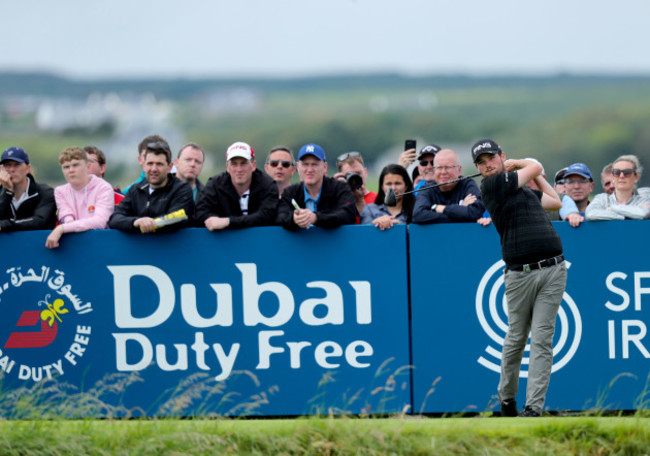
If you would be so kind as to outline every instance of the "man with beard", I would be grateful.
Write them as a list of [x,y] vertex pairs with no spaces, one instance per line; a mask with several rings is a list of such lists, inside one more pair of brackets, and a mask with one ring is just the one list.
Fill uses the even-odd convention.
[[[194,212],[194,205],[191,187],[170,173],[172,165],[171,160],[171,151],[165,142],[147,144],[142,158],[145,175],[145,180],[131,186],[124,199],[116,208],[109,221],[109,227],[129,232],[135,232],[150,233],[156,231],[166,231],[175,230],[190,225]],[[162,227],[157,227],[156,218],[175,213],[183,209],[187,219],[179,218],[179,222],[170,224]]]
[[[504,341],[498,390],[502,416],[518,416],[515,398],[518,389],[520,366],[530,331],[530,350],[525,409],[521,416],[541,416],[549,383],[553,359],[552,344],[557,313],[565,290],[567,273],[563,255],[561,240],[546,215],[544,210],[561,208],[561,202],[556,192],[541,175],[543,166],[534,160],[507,160],[499,146],[493,140],[485,139],[475,143],[471,150],[473,161],[483,177],[481,188],[483,201],[500,236],[503,259],[506,265],[504,277],[508,311],[508,330]],[[525,185],[533,179],[539,190],[532,190]]]

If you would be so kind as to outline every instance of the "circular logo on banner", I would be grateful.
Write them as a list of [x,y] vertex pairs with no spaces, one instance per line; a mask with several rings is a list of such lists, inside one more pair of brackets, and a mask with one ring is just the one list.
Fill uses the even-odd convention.
[[20,380],[37,382],[65,374],[68,369],[77,365],[84,354],[91,339],[91,326],[84,323],[84,316],[93,310],[91,302],[86,302],[76,294],[71,284],[67,283],[64,272],[46,266],[36,269],[17,266],[7,269],[5,277],[0,276],[0,309],[2,309],[2,322],[0,326],[0,370],[6,375]]
[[[487,346],[484,354],[478,358],[478,363],[495,372],[500,373],[500,364],[504,340],[508,329],[507,304],[503,270],[505,266],[504,260],[499,260],[488,269],[481,279],[476,294],[476,313],[481,327],[493,343]],[[558,313],[553,344],[553,361],[552,372],[557,371],[566,365],[575,354],[580,342],[582,330],[582,324],[580,314],[574,301],[565,291]],[[521,364],[520,377],[527,378],[530,348],[530,344],[527,342]],[[570,263],[566,261],[566,267],[570,268]]]

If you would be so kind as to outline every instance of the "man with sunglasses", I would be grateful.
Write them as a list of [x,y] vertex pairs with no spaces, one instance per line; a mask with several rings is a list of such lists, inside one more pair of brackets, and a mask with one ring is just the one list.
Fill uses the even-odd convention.
[[[377,192],[369,191],[366,187],[366,183],[368,172],[360,152],[355,151],[342,154],[337,157],[336,162],[338,172],[332,177],[348,182],[355,198],[355,204],[358,212],[360,215],[366,205],[375,202],[377,196]],[[356,178],[348,173],[353,173],[361,178]],[[348,180],[347,176],[352,176],[352,180]]]
[[594,182],[589,168],[583,163],[574,163],[568,167],[564,175],[564,182],[566,194],[562,199],[562,207],[559,212],[561,220],[568,221],[572,227],[578,227],[585,219],[585,211],[589,203],[589,198],[594,188]]
[[276,182],[279,195],[280,198],[285,189],[291,184],[291,179],[296,170],[294,156],[289,148],[282,146],[277,146],[272,148],[267,157],[264,167],[266,174],[272,178]]
[[[475,222],[483,215],[485,208],[482,202],[478,186],[474,180],[467,179],[461,181],[426,189],[418,192],[413,212],[413,222],[419,224],[469,222]],[[437,152],[434,157],[433,180],[439,183],[460,179],[462,169],[456,152],[450,149],[444,149]]]
[[[416,158],[418,171],[421,178],[418,184],[414,186],[414,190],[419,190],[419,188],[425,185],[435,183],[434,157],[441,149],[441,147],[435,144],[429,144],[421,149]],[[417,193],[415,193],[416,197]]]
[[[176,230],[183,227],[190,226],[194,213],[194,203],[190,186],[170,173],[172,166],[171,152],[166,143],[156,142],[147,144],[142,159],[145,179],[132,185],[126,194],[124,200],[117,206],[109,221],[109,227],[128,232],[138,232],[147,233]],[[179,217],[177,223],[172,223],[165,226],[159,227],[155,219],[181,210],[185,212],[186,218]]]
[[226,171],[210,178],[197,200],[196,221],[198,226],[204,226],[211,231],[226,229],[238,229],[259,226],[269,226],[274,225],[279,200],[277,186],[271,178],[256,168],[256,163],[254,150],[249,144],[242,142],[234,142],[226,151]]

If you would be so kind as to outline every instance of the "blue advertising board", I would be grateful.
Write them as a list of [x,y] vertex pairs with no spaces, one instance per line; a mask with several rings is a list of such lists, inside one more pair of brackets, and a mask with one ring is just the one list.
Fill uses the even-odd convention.
[[46,232],[11,233],[0,235],[0,418],[21,418],[31,412],[16,405],[28,403],[45,415],[69,417],[140,416],[285,415],[341,413],[395,413],[410,409],[410,392],[406,226],[383,232],[372,227],[351,226],[333,230],[312,229],[293,233],[274,227],[212,233],[204,229],[188,229],[168,234],[136,235],[107,230],[65,235],[58,250],[45,249]]
[[[647,408],[650,397],[650,337],[647,333],[650,315],[650,244],[647,240],[650,229],[650,221],[585,222],[577,229],[564,222],[553,222],[562,239],[568,270],[567,286],[557,319],[554,343],[554,364],[545,408],[549,410],[626,409]],[[433,226],[409,226],[412,323],[412,351],[414,370],[414,412],[426,413],[498,410],[497,391],[501,351],[507,328],[507,316],[499,238],[493,226],[484,227],[473,224],[450,224]],[[517,401],[524,405],[528,357],[528,347],[523,358]]]

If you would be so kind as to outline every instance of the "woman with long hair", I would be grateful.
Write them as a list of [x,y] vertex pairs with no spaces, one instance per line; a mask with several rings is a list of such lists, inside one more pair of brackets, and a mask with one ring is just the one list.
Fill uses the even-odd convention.
[[613,194],[602,193],[597,195],[587,207],[585,213],[586,219],[592,221],[605,220],[642,219],[650,217],[650,200],[638,194],[636,190],[643,169],[636,155],[624,155],[619,157],[613,162],[612,171],[614,186]]
[[389,229],[395,224],[411,222],[412,213],[415,202],[415,198],[412,193],[404,196],[398,196],[396,205],[391,207],[385,205],[384,200],[386,194],[391,187],[397,195],[413,190],[413,185],[406,169],[397,164],[391,164],[384,167],[381,172],[379,179],[379,189],[375,203],[366,205],[361,214],[360,219],[360,224],[372,224],[382,230]]

